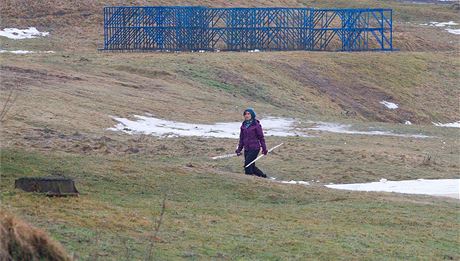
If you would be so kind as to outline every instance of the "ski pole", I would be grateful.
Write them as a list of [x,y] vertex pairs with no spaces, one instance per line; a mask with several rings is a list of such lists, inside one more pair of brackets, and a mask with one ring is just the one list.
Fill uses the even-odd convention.
[[[246,168],[258,160],[264,156],[266,155],[263,154],[259,156],[254,160],[244,167]],[[281,146],[282,145],[284,144],[282,143],[268,150],[267,154],[274,150],[275,149]]]

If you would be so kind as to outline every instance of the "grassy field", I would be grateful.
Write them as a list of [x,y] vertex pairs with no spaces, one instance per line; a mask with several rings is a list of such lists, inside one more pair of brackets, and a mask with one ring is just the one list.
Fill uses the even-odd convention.
[[[157,260],[196,259],[236,260],[337,259],[425,259],[432,260],[460,258],[457,246],[459,242],[459,216],[460,206],[455,199],[382,193],[349,192],[324,188],[323,184],[374,181],[384,178],[395,180],[426,178],[451,178],[459,176],[458,155],[458,130],[425,127],[423,132],[437,138],[420,139],[316,133],[315,138],[267,138],[268,143],[286,142],[284,146],[259,164],[271,176],[286,180],[306,180],[313,184],[308,187],[282,184],[241,174],[241,159],[210,161],[209,157],[231,150],[237,141],[228,139],[181,138],[161,139],[145,136],[111,135],[104,140],[89,142],[90,137],[85,140],[56,143],[48,149],[38,142],[29,149],[2,148],[1,168],[2,178],[1,186],[3,206],[36,225],[46,229],[80,259],[141,259],[147,255],[153,241],[153,253]],[[79,198],[49,198],[39,195],[24,193],[13,189],[14,178],[55,174],[74,177],[81,194]],[[166,194],[166,208],[160,231],[154,238],[154,228]],[[48,140],[62,139],[59,134],[48,131]],[[420,127],[406,127],[398,129],[417,132]]]
[[[458,259],[459,204],[457,200],[440,199],[424,196],[405,196],[389,193],[370,193],[348,192],[327,189],[316,183],[308,187],[281,184],[237,174],[232,169],[241,164],[236,160],[214,163],[201,156],[191,157],[174,153],[174,157],[167,154],[113,155],[96,153],[89,155],[9,149],[2,151],[2,205],[40,227],[45,228],[70,251],[82,259],[99,257],[104,260],[119,259],[140,259],[147,255],[150,244],[154,241],[154,256],[159,260],[172,259],[277,260],[314,258],[319,259]],[[406,174],[399,171],[406,168],[376,163],[372,164],[372,173],[362,173],[352,160],[347,161],[326,152],[335,153],[323,140],[314,147],[321,147],[306,162],[293,157],[289,165],[273,164],[296,153],[286,148],[262,165],[265,170],[284,178],[314,178],[322,181],[374,180],[384,171],[389,179],[421,177],[433,178],[458,175],[456,170],[449,170],[448,163],[439,162],[432,166],[414,166]],[[81,194],[79,198],[49,198],[39,195],[23,193],[12,188],[14,177],[49,175],[49,173],[64,173],[75,178]],[[160,212],[162,198],[166,193],[166,208],[159,234],[152,239],[155,221]],[[169,148],[183,150],[180,141],[155,141]],[[351,169],[349,173],[323,170],[332,167],[339,161],[344,168]],[[203,142],[194,139],[182,142],[182,146]],[[315,158],[321,158],[321,169],[315,169]],[[353,144],[363,139],[349,137],[348,141]],[[392,167],[399,172],[391,172]],[[337,137],[335,143],[342,139]]]
[[[449,5],[416,4],[396,1],[204,1],[137,1],[136,4],[196,4],[214,6],[393,7],[395,21],[394,44],[400,51],[388,53],[262,52],[256,53],[102,53],[95,50],[102,42],[102,23],[101,8],[106,5],[131,4],[124,1],[33,1],[7,0],[0,9],[3,27],[37,26],[41,30],[51,32],[49,37],[17,41],[0,38],[1,49],[13,50],[57,51],[52,54],[15,55],[0,53],[0,109],[11,91],[17,99],[1,124],[0,163],[1,211],[8,211],[45,230],[79,260],[142,260],[150,255],[159,260],[460,260],[460,203],[456,199],[388,193],[351,192],[328,189],[325,184],[378,181],[382,178],[390,180],[452,178],[460,178],[460,129],[434,127],[432,122],[454,122],[460,119],[459,96],[459,36],[447,33],[444,29],[419,25],[431,21],[460,23],[458,12]],[[314,131],[307,132],[313,137],[267,138],[268,147],[284,142],[283,146],[258,164],[270,176],[283,180],[302,180],[311,182],[309,186],[289,185],[243,175],[241,158],[212,161],[209,157],[234,152],[237,140],[204,138],[159,138],[143,135],[129,135],[106,130],[117,123],[110,116],[130,118],[148,113],[163,119],[192,123],[238,122],[246,106],[254,107],[260,116],[294,117],[308,125],[308,121],[327,121],[351,124],[358,129],[377,128],[393,132],[430,135],[427,139],[337,134]],[[17,177],[63,175],[75,178],[81,196],[73,198],[50,198],[13,189]],[[380,103],[383,99],[399,104],[399,110],[388,110]],[[166,202],[159,232],[154,232],[162,209],[163,198]],[[415,125],[403,125],[408,119]]]
[[[112,124],[109,115],[125,117],[146,112],[162,117],[169,117],[172,111],[176,120],[205,122],[234,120],[249,103],[265,115],[307,118],[336,119],[398,122],[402,123],[407,120],[420,124],[429,124],[433,121],[452,122],[459,118],[458,103],[459,90],[456,83],[460,63],[453,52],[430,53],[324,53],[289,52],[285,53],[267,53],[145,54],[110,54],[80,53],[18,56],[14,55],[3,55],[9,60],[0,68],[4,87],[18,89],[17,106],[11,110],[11,121],[34,126],[39,124],[53,128],[99,132]],[[387,110],[380,103],[383,99],[401,104],[398,111]]]

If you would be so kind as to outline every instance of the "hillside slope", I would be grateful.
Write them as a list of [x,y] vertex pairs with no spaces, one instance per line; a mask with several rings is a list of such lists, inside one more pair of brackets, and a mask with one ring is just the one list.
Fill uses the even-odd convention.
[[[40,30],[50,30],[50,37],[14,41],[1,36],[1,48],[9,50],[19,49],[26,50],[58,51],[54,54],[17,55],[0,54],[5,59],[1,68],[3,91],[7,88],[18,88],[19,97],[15,111],[26,112],[28,107],[45,109],[54,115],[53,120],[24,112],[22,119],[44,125],[62,122],[70,116],[74,119],[83,118],[77,122],[90,122],[101,128],[108,125],[108,115],[129,116],[136,113],[150,112],[160,116],[170,115],[163,108],[174,111],[178,118],[189,118],[192,112],[196,121],[232,118],[235,111],[249,104],[259,107],[267,115],[290,115],[302,118],[316,117],[349,120],[359,120],[401,123],[408,121],[421,124],[457,121],[460,117],[458,105],[459,89],[456,83],[459,75],[458,46],[458,37],[440,28],[418,25],[423,22],[452,20],[460,22],[459,14],[449,5],[425,5],[387,1],[383,2],[367,1],[316,1],[305,3],[301,1],[225,1],[133,1],[37,1],[5,0],[0,11],[3,27],[38,26]],[[401,52],[383,53],[320,53],[308,52],[169,54],[121,54],[99,53],[96,47],[102,43],[102,9],[104,5],[156,5],[177,4],[217,6],[302,6],[325,7],[392,7],[395,11],[395,48],[401,48]],[[379,103],[384,100],[400,104],[400,110],[389,110]],[[66,100],[57,100],[50,109],[47,97],[61,97]],[[65,112],[57,111],[61,103],[69,109]],[[220,111],[219,115],[209,113],[218,107]],[[97,118],[87,117],[88,110],[92,112]],[[76,75],[79,80],[70,80]],[[72,115],[77,111],[83,114]]]
[[[260,260],[407,259],[460,260],[458,216],[460,207],[457,199],[392,193],[353,192],[329,189],[326,184],[371,182],[385,179],[395,181],[414,179],[459,179],[460,129],[434,127],[432,122],[451,122],[460,120],[459,96],[459,35],[450,34],[442,27],[420,25],[431,21],[460,23],[459,14],[448,4],[415,4],[410,2],[358,0],[270,1],[133,1],[51,0],[45,1],[3,0],[0,7],[1,27],[21,27],[36,26],[40,31],[50,31],[50,36],[23,40],[12,40],[0,36],[0,50],[56,51],[20,55],[0,52],[0,109],[12,94],[12,106],[1,123],[0,148],[0,199],[4,208],[34,225],[47,230],[77,259],[86,260],[195,260]],[[115,5],[195,4],[217,6],[391,7],[395,10],[395,45],[401,51],[346,53],[319,52],[105,53],[96,51],[102,42],[102,6]],[[181,137],[167,138],[140,134],[132,135],[107,129],[116,124],[112,116],[132,119],[134,115],[151,115],[168,121],[169,127],[179,129],[177,122],[191,123],[239,122],[243,109],[254,106],[263,123],[266,116],[295,117],[303,127],[309,128],[310,121],[350,124],[357,132],[334,133],[309,129],[304,136],[266,136],[267,145],[285,144],[256,163],[276,181],[243,175],[242,159],[237,157],[214,161],[210,157],[233,152],[238,140],[227,138]],[[34,193],[25,193],[13,187],[16,177],[63,175],[74,178],[81,195],[74,198],[50,198]],[[400,108],[390,111],[381,101],[397,103]],[[302,181],[303,186],[292,184],[291,180]]]
[[[71,130],[77,128],[86,131],[99,133],[111,125],[110,115],[125,117],[146,112],[168,119],[173,112],[174,119],[204,122],[224,120],[232,120],[248,104],[254,106],[266,116],[286,116],[309,119],[358,120],[403,123],[408,120],[418,124],[429,124],[433,122],[452,122],[460,118],[458,107],[459,90],[456,80],[459,62],[452,53],[317,53],[301,52],[279,53],[267,53],[143,54],[60,54],[19,56],[8,54],[8,63],[0,67],[5,97],[7,88],[17,88],[18,98],[11,111],[13,124],[32,129],[37,126],[46,126]],[[384,100],[399,104],[399,109],[391,110],[379,103]]]

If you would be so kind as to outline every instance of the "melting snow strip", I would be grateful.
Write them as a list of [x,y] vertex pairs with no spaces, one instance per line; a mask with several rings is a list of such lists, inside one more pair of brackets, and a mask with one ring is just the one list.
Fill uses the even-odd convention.
[[269,179],[275,182],[277,182],[285,184],[290,184],[303,185],[307,186],[311,184],[310,183],[306,181],[299,181],[291,180],[289,181],[277,180],[277,178],[273,177],[269,177]]
[[399,106],[395,103],[390,102],[386,101],[381,101],[380,104],[382,104],[389,109],[397,109],[398,107]]
[[441,27],[447,27],[445,26],[449,27],[445,29],[448,33],[459,35],[460,35],[460,29],[455,29],[450,27],[450,26],[454,26],[459,25],[459,24],[453,21],[448,21],[450,22],[432,22],[421,24],[419,24],[424,26]]
[[[235,122],[208,124],[198,124],[178,122],[143,116],[135,115],[136,120],[131,120],[124,118],[112,117],[118,124],[107,130],[120,131],[130,134],[148,134],[161,137],[176,137],[191,136],[238,139],[241,122]],[[266,136],[278,136],[283,137],[294,136],[311,137],[303,133],[296,131],[295,122],[293,119],[268,117],[262,120],[261,123],[264,129]]]
[[460,35],[460,29],[453,29],[447,28],[449,29],[444,29],[447,31],[452,34],[459,35]]
[[24,54],[41,53],[56,53],[53,51],[36,51],[20,50],[12,50],[14,51],[4,50],[0,49],[0,53],[5,53],[20,54]]
[[[115,117],[111,117],[119,123],[111,128],[106,129],[112,131],[120,131],[129,134],[144,134],[162,137],[181,137],[190,136],[239,139],[240,122],[233,122],[209,124],[198,124],[178,122],[156,118],[149,114],[148,116],[133,115],[137,120],[130,120],[125,118]],[[296,125],[301,122],[298,122],[293,119],[287,118],[282,118],[268,117],[261,120],[266,136],[272,136],[287,137],[291,136],[312,137],[304,132],[307,130],[322,131],[343,134],[371,135],[380,136],[388,136],[418,138],[429,138],[430,136],[419,134],[400,134],[389,131],[374,130],[366,131],[360,131],[352,130],[350,125],[322,122],[308,122],[315,124],[315,127],[307,128],[302,128]]]
[[0,36],[2,36],[6,37],[10,39],[18,40],[23,39],[29,39],[38,37],[43,36],[48,36],[50,32],[42,32],[38,31],[35,27],[30,27],[26,29],[8,28],[6,28],[2,30],[0,30]]
[[408,194],[421,194],[425,195],[449,197],[460,199],[460,179],[432,179],[428,180],[424,179],[396,181],[388,181],[383,179],[378,182],[334,185],[325,185],[326,187],[336,189],[359,191],[388,192],[392,192]]
[[317,126],[307,129],[313,130],[329,132],[334,133],[351,134],[364,135],[368,135],[391,136],[400,137],[423,138],[428,138],[431,137],[426,135],[420,134],[399,134],[388,131],[381,131],[377,130],[369,131],[361,131],[351,130],[351,125],[339,124],[335,123],[319,122],[321,123],[317,123]]
[[424,24],[422,25],[426,25],[438,27],[453,26],[457,25],[459,24],[454,22],[454,21],[451,21],[447,22],[429,22],[429,24]]
[[[323,185],[326,187],[336,189],[356,191],[379,192],[390,192],[406,194],[413,194],[434,196],[447,197],[458,199],[460,199],[460,179],[432,179],[428,180],[424,179],[396,181],[389,181],[386,179],[382,179],[378,182],[347,184],[335,184]],[[294,181],[296,180],[284,181],[278,180],[274,177],[270,177],[271,181],[287,184],[305,185],[306,186],[310,185],[310,183],[306,181]]]
[[460,128],[460,121],[456,121],[458,122],[447,123],[443,124],[444,123],[435,123],[433,122],[434,125],[440,127],[447,127]]

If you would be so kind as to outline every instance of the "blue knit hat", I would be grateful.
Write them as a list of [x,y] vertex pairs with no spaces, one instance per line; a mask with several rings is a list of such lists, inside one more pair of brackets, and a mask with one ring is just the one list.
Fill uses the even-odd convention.
[[245,113],[248,112],[251,114],[253,120],[254,119],[256,118],[256,114],[253,108],[247,108],[243,113],[243,117]]

